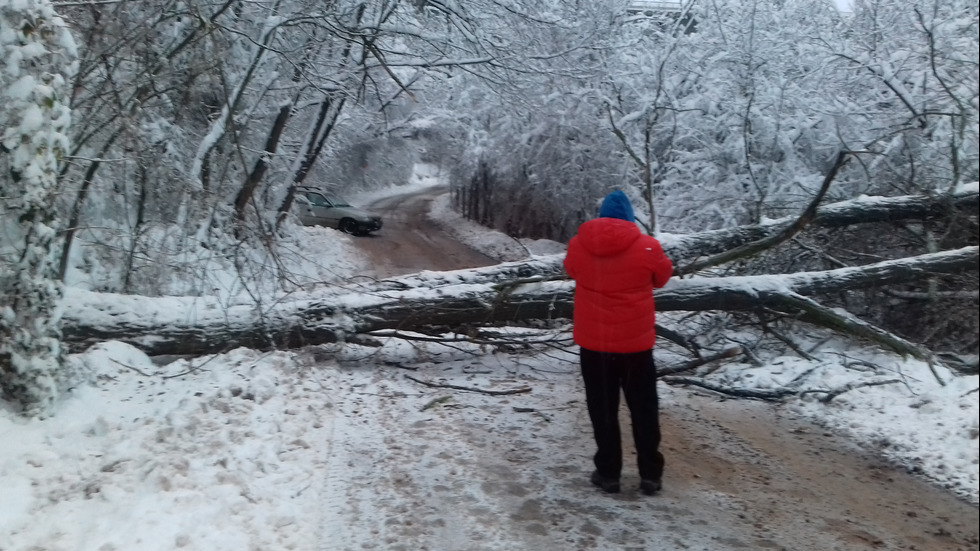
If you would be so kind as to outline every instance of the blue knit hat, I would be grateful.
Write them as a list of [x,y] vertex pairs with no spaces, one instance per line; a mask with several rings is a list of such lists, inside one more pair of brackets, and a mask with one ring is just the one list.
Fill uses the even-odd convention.
[[631,222],[635,222],[634,213],[630,202],[628,198],[622,191],[617,190],[610,193],[604,198],[599,211],[599,217],[616,218]]

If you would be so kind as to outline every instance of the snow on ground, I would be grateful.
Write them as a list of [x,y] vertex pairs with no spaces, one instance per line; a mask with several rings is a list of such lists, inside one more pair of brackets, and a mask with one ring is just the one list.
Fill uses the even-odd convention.
[[[717,375],[745,388],[772,389],[799,379],[799,390],[834,390],[845,391],[826,402],[820,400],[829,396],[823,392],[814,392],[789,400],[787,409],[837,433],[848,435],[864,449],[880,455],[928,478],[974,503],[978,503],[978,436],[980,432],[977,388],[980,381],[977,376],[955,376],[944,368],[936,368],[938,378],[926,363],[838,342],[829,343],[814,361],[788,356],[770,359],[762,366],[740,363],[726,365]],[[860,385],[874,385],[847,390]]]
[[[70,365],[86,379],[64,396],[53,418],[27,421],[0,405],[0,551],[56,550],[141,551],[147,550],[418,549],[428,533],[439,532],[444,541],[483,542],[481,549],[527,549],[545,532],[563,534],[569,549],[621,548],[616,534],[644,521],[645,509],[627,503],[598,515],[611,519],[612,530],[569,529],[565,520],[547,515],[527,491],[558,501],[590,499],[590,489],[578,479],[590,456],[588,427],[573,354],[559,350],[493,350],[467,345],[448,346],[389,340],[380,348],[336,344],[295,351],[264,353],[244,349],[159,366],[131,346],[109,341],[70,358]],[[853,388],[824,403],[820,391],[788,399],[785,409],[852,437],[866,448],[927,477],[972,502],[978,503],[978,376],[957,377],[919,362],[837,341],[828,341],[808,360],[793,356],[767,358],[762,366],[729,362],[713,376],[742,387],[765,389],[790,382],[802,391]],[[524,531],[506,534],[479,518],[493,500],[518,500]],[[685,548],[724,549],[708,518],[686,526]],[[350,251],[346,247],[296,239],[297,255],[324,259]],[[514,243],[508,237],[466,230],[468,244],[499,252]],[[682,407],[689,391],[663,386],[663,408]],[[499,396],[424,386],[429,381],[516,394]],[[346,520],[376,517],[374,531],[352,533]],[[558,244],[524,243],[525,254],[553,254]],[[413,435],[438,434],[442,445],[429,447],[413,443]],[[334,257],[342,276],[357,269],[357,258]],[[543,470],[527,471],[529,463],[557,455],[563,459]],[[483,436],[463,442],[460,421]],[[421,524],[404,525],[398,514],[410,509]],[[427,187],[439,179],[420,176],[412,185]],[[375,486],[396,489],[394,495],[374,495]],[[437,202],[432,216],[446,217],[445,205]],[[320,268],[296,268],[313,279]],[[574,483],[550,484],[550,477],[574,479]],[[670,364],[670,352],[664,349],[657,357]],[[651,533],[650,546],[664,541]],[[417,495],[418,487],[437,495]],[[537,443],[517,448],[514,442]]]
[[317,537],[309,528],[319,523],[319,512],[301,499],[305,491],[315,497],[322,482],[317,470],[328,428],[320,394],[322,390],[286,353],[263,354],[242,349],[214,358],[175,362],[159,369],[142,352],[122,343],[106,342],[70,359],[74,368],[88,374],[92,381],[73,389],[62,402],[54,418],[26,421],[6,411],[0,413],[0,489],[0,550],[47,550],[312,549]]
[[[158,366],[130,346],[109,341],[71,359],[92,381],[67,394],[53,419],[27,421],[5,411],[0,414],[0,489],[0,550],[84,550],[421,549],[437,541],[450,545],[439,549],[616,549],[628,544],[641,548],[726,550],[725,541],[745,541],[745,534],[725,534],[708,510],[689,503],[693,496],[665,495],[658,506],[691,511],[676,542],[654,527],[672,527],[671,514],[651,522],[646,500],[627,495],[624,502],[601,499],[582,479],[591,461],[591,436],[573,351],[482,350],[472,345],[448,346],[389,340],[380,349],[354,345],[327,345],[298,351],[262,353],[246,349]],[[925,365],[859,349],[819,353],[817,363],[793,357],[774,358],[761,368],[736,362],[717,375],[741,386],[765,389],[804,376],[801,389],[826,389],[896,377],[892,369],[901,367],[903,384],[857,388],[823,405],[817,395],[788,401],[788,409],[818,420],[977,502],[976,377],[952,379],[940,387]],[[689,407],[690,391],[662,386],[662,409],[674,411]],[[582,517],[559,514],[562,502],[587,507],[591,516],[607,519],[602,528],[581,526]],[[515,394],[493,395],[432,386],[428,383]],[[497,522],[492,515],[501,510],[520,512],[507,522]],[[864,370],[843,367],[860,359]],[[506,529],[516,521],[521,530]]]

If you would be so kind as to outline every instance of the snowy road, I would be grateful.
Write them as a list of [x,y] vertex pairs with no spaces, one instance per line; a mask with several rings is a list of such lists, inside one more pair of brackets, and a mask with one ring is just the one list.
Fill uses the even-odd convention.
[[[858,450],[856,446],[820,428],[784,416],[771,406],[752,402],[723,401],[691,391],[663,387],[664,449],[668,463],[663,494],[650,498],[637,494],[635,474],[627,466],[623,494],[612,496],[598,492],[587,483],[593,443],[573,357],[502,355],[488,358],[458,354],[450,359],[431,358],[418,364],[377,368],[375,359],[334,364],[323,373],[332,380],[324,387],[340,389],[333,397],[335,439],[331,442],[325,510],[330,525],[322,532],[321,551],[365,549],[440,550],[772,549],[803,550],[901,549],[948,551],[978,549],[978,508]],[[377,260],[379,278],[426,269],[441,270],[481,265],[481,260],[446,244],[430,245],[442,235],[426,234],[425,208],[433,193],[401,197],[371,207],[385,210],[392,223],[376,239],[359,241]],[[406,373],[418,378],[492,390],[531,386],[531,393],[503,397],[429,388],[405,378]]]
[[[324,531],[321,551],[368,549],[399,550],[606,550],[610,549],[681,550],[777,549],[804,550],[905,549],[945,551],[977,549],[977,508],[861,453],[848,443],[811,426],[780,417],[764,404],[719,401],[683,390],[663,389],[666,468],[664,492],[651,498],[636,492],[637,478],[629,464],[624,474],[624,493],[610,497],[587,484],[592,443],[578,378],[572,362],[501,356],[493,364],[441,358],[402,367],[359,367],[355,361],[326,367],[324,386],[337,389],[332,402],[335,427],[325,513],[333,530]],[[509,397],[424,387],[405,376],[488,390],[504,390],[530,386],[534,391]]]
[[368,209],[383,216],[384,226],[379,232],[356,240],[355,244],[373,259],[374,276],[382,278],[429,270],[438,271],[494,265],[497,261],[454,240],[429,218],[428,214],[431,201],[436,197],[447,192],[443,186],[422,191],[386,197],[369,204]]

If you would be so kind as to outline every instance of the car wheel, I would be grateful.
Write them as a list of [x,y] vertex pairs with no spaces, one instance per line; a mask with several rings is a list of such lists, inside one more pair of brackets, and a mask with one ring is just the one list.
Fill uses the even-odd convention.
[[357,223],[353,219],[346,218],[340,221],[339,227],[340,231],[350,234],[355,235],[358,233],[358,227]]

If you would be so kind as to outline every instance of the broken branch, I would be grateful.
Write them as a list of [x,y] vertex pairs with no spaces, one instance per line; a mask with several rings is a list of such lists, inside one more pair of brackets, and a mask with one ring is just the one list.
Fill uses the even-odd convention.
[[480,393],[493,396],[518,394],[531,392],[532,388],[527,386],[514,389],[502,390],[492,390],[442,383],[435,383],[426,381],[407,375],[404,376],[408,379],[428,387],[435,388],[444,388],[470,392]]

